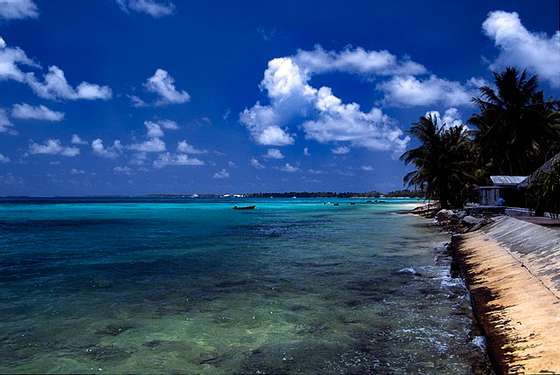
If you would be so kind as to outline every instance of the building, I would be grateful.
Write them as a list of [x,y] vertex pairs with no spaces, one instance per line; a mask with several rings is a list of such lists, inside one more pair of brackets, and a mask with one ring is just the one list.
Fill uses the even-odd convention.
[[524,205],[524,198],[520,186],[529,176],[490,176],[493,185],[487,186],[479,186],[478,188],[480,196],[480,204],[484,206],[502,206],[506,205],[511,206],[517,206]]

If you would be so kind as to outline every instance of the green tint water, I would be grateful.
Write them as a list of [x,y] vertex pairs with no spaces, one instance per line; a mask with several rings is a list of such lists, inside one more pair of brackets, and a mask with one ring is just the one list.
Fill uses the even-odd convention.
[[[338,200],[338,207],[319,199],[216,201],[187,200],[146,202],[132,200],[0,204],[0,372],[193,373],[426,373],[469,374],[477,350],[470,342],[471,321],[463,288],[448,276],[448,263],[434,261],[447,237],[434,230],[425,219],[394,213],[410,207],[411,200],[390,200],[386,203],[366,204],[364,200]],[[233,211],[232,205],[257,204],[255,211]]]

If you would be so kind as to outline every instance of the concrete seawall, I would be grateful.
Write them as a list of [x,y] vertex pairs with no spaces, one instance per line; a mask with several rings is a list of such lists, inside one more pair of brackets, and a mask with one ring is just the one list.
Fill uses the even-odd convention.
[[489,350],[500,372],[505,374],[526,373],[560,373],[560,230],[550,229],[505,216],[496,218],[495,222],[477,231],[454,236],[452,242],[454,257],[465,277],[473,300],[474,309],[488,338]]

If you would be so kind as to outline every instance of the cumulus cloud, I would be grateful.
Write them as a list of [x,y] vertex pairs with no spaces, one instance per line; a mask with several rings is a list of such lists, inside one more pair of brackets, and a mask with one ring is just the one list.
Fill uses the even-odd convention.
[[332,154],[337,155],[345,155],[349,153],[351,149],[348,147],[344,146],[341,146],[331,149]]
[[13,125],[8,117],[6,110],[0,108],[0,133],[4,133],[14,135],[18,133],[13,129]]
[[32,141],[29,146],[29,153],[32,154],[57,155],[72,157],[79,155],[80,151],[77,147],[67,146],[63,146],[59,139],[47,139],[43,144],[39,144]]
[[420,79],[413,76],[396,76],[388,81],[378,84],[377,88],[384,93],[384,102],[389,105],[400,106],[421,106],[438,104],[451,106],[470,105],[472,97],[478,93],[469,81],[464,85],[459,82],[446,80],[432,75],[426,79]]
[[143,142],[132,144],[128,147],[129,149],[140,152],[152,153],[155,152],[162,152],[166,151],[166,146],[164,141],[159,138],[149,138]]
[[395,155],[403,152],[410,140],[409,136],[404,136],[402,131],[393,122],[390,118],[377,108],[373,108],[368,112],[362,112],[359,105],[355,103],[344,104],[340,99],[333,95],[330,88],[322,87],[319,91],[316,106],[319,111],[319,115],[317,119],[304,122],[302,126],[306,133],[306,137],[322,143],[337,142],[349,142],[352,146],[363,147],[371,150],[392,151]]
[[262,106],[257,102],[252,108],[244,110],[240,116],[240,120],[248,129],[256,143],[261,145],[276,146],[284,146],[294,144],[295,141],[293,137],[287,133],[287,131],[279,126],[280,121],[277,110],[270,106]]
[[153,163],[154,167],[158,168],[162,168],[168,166],[200,166],[205,164],[204,161],[200,160],[196,158],[193,158],[186,154],[172,154],[168,152],[167,153],[163,153],[159,155],[157,159]]
[[39,64],[28,58],[24,51],[17,47],[8,47],[4,40],[0,36],[0,80],[14,80],[26,84],[39,96],[46,99],[89,100],[94,100],[99,99],[106,100],[112,98],[112,90],[108,87],[86,82],[82,82],[74,88],[68,82],[62,69],[56,66],[50,66],[42,81],[37,78],[34,72],[23,71],[22,67],[41,68]]
[[179,104],[187,102],[190,100],[190,96],[185,90],[177,90],[175,86],[175,80],[168,72],[162,69],[157,69],[153,76],[149,78],[144,84],[144,87],[149,91],[159,96],[155,103],[157,105]]
[[144,124],[147,130],[147,136],[156,138],[163,137],[164,133],[160,125],[151,121],[145,121]]
[[36,79],[33,73],[26,74],[26,81],[38,96],[46,99],[89,100],[109,100],[112,96],[112,90],[107,86],[102,86],[86,82],[82,82],[74,89],[67,81],[64,72],[56,66],[50,66],[42,82]]
[[278,168],[280,170],[284,172],[292,173],[295,172],[299,171],[299,168],[296,166],[291,165],[290,163],[287,163],[282,166]]
[[531,32],[525,28],[516,12],[494,11],[489,13],[482,25],[483,32],[493,40],[500,52],[490,67],[495,70],[510,65],[528,68],[556,87],[560,87],[560,31],[556,31],[551,37],[543,33]]
[[113,172],[116,174],[131,175],[133,174],[133,170],[130,167],[126,166],[117,166],[113,168]]
[[372,171],[375,169],[372,166],[368,165],[363,165],[362,167],[361,165],[361,170],[368,172]]
[[341,51],[326,51],[320,46],[315,46],[314,50],[299,50],[293,58],[297,65],[303,68],[306,74],[315,74],[338,71],[366,75],[379,75],[383,76],[392,75],[412,75],[422,74],[427,71],[424,66],[411,60],[406,57],[399,60],[396,56],[385,50],[373,51],[367,51],[361,47],[355,48],[347,48]]
[[[334,95],[329,87],[314,88],[309,83],[310,75],[330,71],[346,71],[360,73],[378,74],[401,71],[405,65],[389,57],[384,53],[379,54],[373,53],[369,54],[363,49],[345,50],[339,53],[324,51],[318,47],[313,51],[299,51],[296,56],[276,58],[269,61],[259,88],[266,92],[270,101],[270,105],[262,105],[258,102],[252,107],[243,111],[240,115],[240,120],[247,128],[257,144],[272,146],[286,146],[296,142],[285,125],[297,121],[303,121],[302,128],[307,139],[312,139],[322,143],[337,142],[349,142],[352,146],[365,147],[372,150],[391,150],[396,153],[403,151],[409,140],[395,124],[377,108],[373,108],[368,112],[362,112],[359,105],[355,103],[344,103]],[[411,72],[423,72],[423,68],[415,65],[410,65]],[[376,58],[382,59],[382,54],[387,59],[384,64],[374,62]]]
[[223,169],[219,171],[215,173],[214,172],[213,178],[216,179],[226,179],[230,177],[229,172],[224,169]]
[[457,108],[452,107],[447,109],[442,116],[439,111],[434,110],[426,112],[425,116],[427,117],[429,116],[436,121],[438,126],[443,128],[448,129],[452,127],[463,127],[466,131],[468,128],[464,123],[461,118],[461,114]]
[[16,19],[33,18],[37,18],[39,14],[37,7],[33,0],[0,0],[0,18],[7,19]]
[[275,159],[279,160],[284,158],[284,156],[280,150],[276,149],[268,149],[266,154],[263,156],[264,158]]
[[253,168],[258,169],[263,169],[266,167],[260,163],[256,158],[252,158],[250,161],[250,164]]
[[143,0],[116,0],[121,9],[127,13],[130,11],[133,11],[146,14],[151,16],[155,18],[159,18],[173,14],[175,10],[175,5],[170,1]]
[[119,156],[123,149],[122,143],[118,140],[115,140],[112,146],[108,147],[105,147],[102,139],[98,138],[93,140],[91,144],[92,150],[95,155],[107,158],[115,158]]
[[20,119],[27,119],[48,121],[55,122],[59,122],[63,120],[65,115],[63,112],[54,111],[43,105],[36,106],[32,106],[25,103],[15,104],[12,109],[11,115],[15,118]]
[[83,171],[85,170],[73,168],[70,170],[70,174],[75,175],[83,175],[87,172]]
[[79,135],[75,134],[73,134],[71,138],[71,143],[77,145],[85,145],[89,143],[86,141],[81,139]]
[[306,146],[303,150],[304,157],[305,156],[309,156],[311,155],[309,150]]
[[207,152],[207,151],[199,149],[190,144],[185,140],[183,140],[178,142],[177,148],[177,152],[187,154],[203,154]]
[[27,74],[21,69],[24,66],[36,68],[40,67],[39,65],[27,56],[25,52],[18,47],[13,48],[8,46],[2,37],[0,37],[0,80],[14,80],[20,82],[25,82]]
[[10,162],[10,158],[2,154],[0,154],[0,163],[8,163]]

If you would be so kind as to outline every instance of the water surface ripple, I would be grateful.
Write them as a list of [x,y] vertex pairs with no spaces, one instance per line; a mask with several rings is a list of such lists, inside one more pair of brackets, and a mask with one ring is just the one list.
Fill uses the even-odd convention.
[[0,373],[94,373],[261,373],[327,374],[370,373],[467,374],[482,361],[474,344],[468,299],[460,282],[450,277],[447,259],[441,252],[441,245],[447,238],[422,218],[394,213],[409,206],[405,200],[371,205],[359,200],[339,200],[339,207],[319,199],[254,200],[255,211],[235,211],[230,208],[240,202],[216,201],[81,201],[0,203]]

